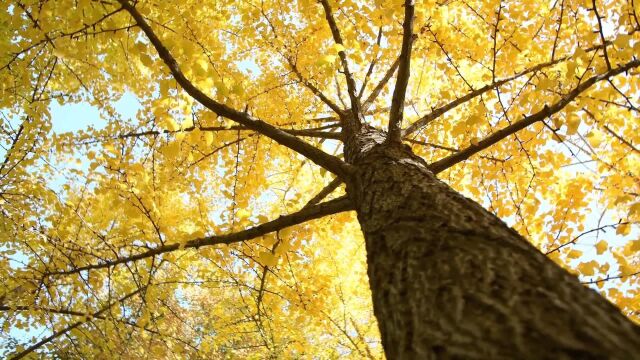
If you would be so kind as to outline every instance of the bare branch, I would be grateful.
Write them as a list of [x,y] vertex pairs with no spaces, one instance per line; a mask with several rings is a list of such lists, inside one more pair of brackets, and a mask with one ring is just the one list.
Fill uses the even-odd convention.
[[414,0],[405,0],[405,11],[403,27],[403,38],[400,56],[400,61],[396,83],[393,94],[389,119],[387,141],[397,143],[401,142],[401,123],[403,118],[403,114],[406,91],[410,75],[410,66],[413,38],[413,28],[415,4]]
[[25,311],[23,312],[38,311],[48,313],[75,316],[102,320],[107,321],[113,321],[119,323],[142,330],[157,335],[170,338],[198,350],[193,345],[188,342],[183,340],[180,338],[173,335],[162,333],[145,326],[140,325],[132,321],[125,318],[115,318],[104,315],[92,313],[94,314],[65,309],[61,309],[26,306],[4,306],[0,305],[0,311]]
[[586,231],[573,238],[569,241],[559,245],[552,249],[545,252],[545,255],[549,255],[560,250],[565,247],[569,245],[574,244],[582,237],[591,233],[596,232],[596,233],[601,231],[606,233],[606,229],[609,228],[615,229],[619,226],[629,224],[628,222],[622,222],[620,223],[605,225]]
[[[460,151],[460,149],[455,148],[439,144],[407,138],[409,139],[404,139],[404,140],[411,143],[419,145],[447,151],[452,153]],[[491,161],[497,163],[504,163],[510,159],[510,156],[504,159],[502,159],[490,156],[481,155],[480,158]]]
[[555,53],[557,48],[559,38],[562,26],[564,13],[565,5],[564,0],[562,0],[560,7],[560,13],[555,37],[552,49],[551,60],[553,61],[555,57]]
[[581,283],[587,285],[590,284],[596,284],[608,281],[610,280],[621,279],[635,276],[640,275],[640,271],[638,271],[633,273],[627,274],[622,274],[617,276],[613,276],[607,275],[605,278],[584,282]]
[[640,60],[636,59],[621,66],[610,70],[604,73],[594,76],[583,82],[555,103],[550,106],[545,105],[543,109],[532,115],[527,116],[496,132],[457,153],[444,158],[429,165],[431,171],[436,174],[458,163],[467,159],[478,152],[483,150],[491,146],[505,138],[519,131],[536,122],[541,121],[550,116],[562,110],[568,104],[580,94],[596,83],[632,69],[640,66]]
[[423,28],[427,31],[433,36],[434,41],[438,46],[445,56],[449,64],[453,67],[457,74],[469,88],[472,92],[474,90],[473,86],[467,80],[462,73],[458,65],[454,61],[447,50],[446,50],[444,45],[438,38],[436,32],[432,31],[431,25],[428,24]]
[[613,136],[616,138],[625,145],[629,147],[630,149],[639,154],[640,154],[640,149],[635,146],[630,142],[618,134],[614,131],[607,125],[603,125],[603,128]]
[[288,133],[294,135],[306,137],[312,137],[326,139],[340,140],[343,138],[339,132],[330,132],[308,129],[292,129],[290,130],[282,130]]
[[[494,82],[474,90],[459,98],[454,100],[447,104],[433,110],[428,114],[419,119],[413,123],[403,131],[403,137],[407,136],[419,130],[447,112],[487,92],[528,74],[536,72],[564,61],[570,58],[569,55],[552,61],[544,62],[521,71],[512,76]],[[602,45],[591,47],[585,50],[587,52],[595,51],[603,47]]]
[[[11,360],[16,360],[21,359],[36,350],[59,337],[80,326],[87,322],[88,320],[76,322],[56,332],[24,350],[13,357],[11,357]],[[147,286],[141,287],[136,290],[113,302],[108,304],[104,307],[98,311],[92,314],[91,313],[92,317],[96,317],[100,316],[105,312],[115,305],[121,303],[145,290]]]
[[[374,54],[374,58],[371,62],[365,75],[360,91],[358,95],[358,99],[361,99],[363,95],[371,75],[373,74],[373,70],[375,66],[379,60],[378,53]],[[382,25],[379,29],[377,37],[376,44],[378,46],[380,46],[382,37]]]
[[363,104],[362,107],[363,112],[366,112],[376,99],[379,95],[382,90],[386,85],[393,75],[397,69],[400,62],[400,58],[397,58],[388,70],[380,81],[372,91]]
[[311,220],[344,211],[350,210],[352,207],[351,201],[345,196],[313,206],[304,208],[294,213],[282,216],[274,220],[234,233],[222,235],[217,235],[199,238],[180,243],[176,243],[160,246],[146,252],[126,257],[105,261],[101,263],[76,268],[69,270],[47,273],[46,276],[56,276],[73,274],[88,270],[98,269],[112,267],[116,265],[131,262],[182,249],[196,248],[219,244],[230,244],[248,240],[276,231]]
[[[611,135],[613,136],[636,153],[640,154],[640,149],[635,146],[630,142],[610,128],[607,124],[603,124],[603,128]],[[600,124],[601,122],[596,118],[594,114],[589,111],[585,106],[581,109],[591,118],[597,123]]]
[[[353,119],[358,125],[361,121],[361,105],[357,93],[355,81],[349,69],[345,50],[341,48],[338,53],[343,69],[345,78],[347,83],[348,93],[351,103],[351,111],[353,115]],[[330,28],[333,38],[336,44],[340,45],[344,48],[343,40],[336,22],[333,16],[331,7],[327,0],[320,0],[324,10],[326,19]]]
[[592,0],[592,4],[594,13],[595,13],[598,25],[598,31],[600,35],[602,41],[604,58],[607,66],[607,69],[611,70],[611,64],[609,59],[607,50],[606,45],[607,47],[607,42],[604,36],[602,23],[601,18],[597,9],[596,0]]
[[300,71],[295,63],[289,58],[286,59],[291,69],[302,84],[306,87],[324,103],[335,112],[335,113],[339,115],[344,113],[344,110],[332,101],[314,85],[305,78]]
[[264,135],[285,146],[305,156],[318,165],[332,172],[340,177],[346,177],[350,171],[348,165],[338,158],[327,153],[261,120],[253,118],[246,113],[237,110],[216,101],[208,96],[191,83],[181,71],[177,62],[160,40],[143,17],[128,0],[117,0],[123,8],[128,11],[153,45],[161,58],[169,68],[175,79],[187,93],[204,106],[219,115],[234,121]]

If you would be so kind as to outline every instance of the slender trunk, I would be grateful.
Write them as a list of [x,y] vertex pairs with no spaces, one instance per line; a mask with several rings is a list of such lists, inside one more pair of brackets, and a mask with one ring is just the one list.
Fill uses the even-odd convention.
[[384,350],[389,359],[640,359],[640,329],[623,316],[617,308],[546,257],[499,219],[435,178],[426,168],[426,164],[403,145],[378,145],[354,161],[356,172],[346,189],[355,203],[359,220],[366,240],[368,269],[375,314],[379,324]]

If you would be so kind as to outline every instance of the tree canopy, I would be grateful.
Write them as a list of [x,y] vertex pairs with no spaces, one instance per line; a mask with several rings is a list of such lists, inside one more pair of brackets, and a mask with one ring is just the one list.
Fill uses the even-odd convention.
[[[381,357],[383,353],[367,280],[364,240],[342,183],[351,166],[343,145],[349,116],[411,147],[444,182],[499,216],[544,253],[600,291],[634,321],[640,320],[640,109],[640,29],[638,1],[590,0],[519,1],[488,0],[364,1],[246,1],[18,0],[0,4],[0,282],[0,355],[4,357],[55,356],[63,358],[296,358]],[[67,110],[68,120],[53,118],[52,108],[67,109],[80,102],[98,110],[100,120]],[[63,133],[52,130],[57,121],[92,122],[91,126]],[[124,97],[140,103],[134,117],[123,115],[119,104]]]

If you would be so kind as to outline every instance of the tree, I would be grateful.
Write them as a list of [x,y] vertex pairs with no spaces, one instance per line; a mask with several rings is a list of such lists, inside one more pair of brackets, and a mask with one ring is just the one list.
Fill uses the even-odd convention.
[[[640,29],[635,1],[558,0],[554,2],[464,1],[387,2],[237,1],[21,0],[3,4],[1,44],[2,128],[0,276],[6,288],[0,296],[4,356],[17,359],[39,354],[66,358],[147,356],[152,358],[283,357],[344,356],[399,359],[428,358],[529,358],[632,359],[640,352],[638,320],[638,241],[626,241],[640,220],[640,124],[638,120]],[[88,103],[108,121],[107,125],[53,135],[51,110],[58,105]],[[118,108],[124,93],[140,102],[135,118],[124,118]],[[601,288],[624,312],[576,278]],[[599,237],[613,228],[619,239]]]

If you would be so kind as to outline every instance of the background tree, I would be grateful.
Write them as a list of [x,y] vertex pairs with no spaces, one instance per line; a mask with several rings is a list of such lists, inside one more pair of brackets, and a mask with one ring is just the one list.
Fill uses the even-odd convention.
[[[640,352],[638,328],[616,308],[554,262],[596,285],[632,319],[638,319],[638,240],[632,241],[640,216],[640,124],[638,120],[639,10],[635,1],[516,1],[334,2],[227,1],[27,0],[3,3],[0,54],[2,164],[0,168],[0,278],[5,286],[0,298],[3,356],[16,359],[37,355],[70,358],[344,357],[433,358],[632,358]],[[65,134],[53,134],[51,109],[62,104],[86,103],[99,110],[106,123]],[[134,97],[140,105],[135,117],[123,117],[120,102]]]

